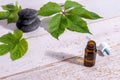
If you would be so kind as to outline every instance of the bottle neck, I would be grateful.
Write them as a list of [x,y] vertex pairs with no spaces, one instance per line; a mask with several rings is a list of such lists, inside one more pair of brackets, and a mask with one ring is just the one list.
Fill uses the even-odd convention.
[[91,40],[89,41],[88,42],[86,48],[86,49],[93,50],[98,50],[96,49],[96,45],[95,41]]

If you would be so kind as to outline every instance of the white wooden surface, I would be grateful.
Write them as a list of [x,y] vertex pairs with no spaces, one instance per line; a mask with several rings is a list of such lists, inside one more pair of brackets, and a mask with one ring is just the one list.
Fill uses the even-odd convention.
[[[120,4],[119,6],[120,1],[118,0],[89,0],[77,0],[81,3],[88,9],[97,13],[104,17],[104,18],[99,20],[93,21],[88,21],[88,25],[93,35],[86,34],[82,34],[74,32],[67,31],[61,36],[59,41],[55,39],[46,31],[42,28],[41,27],[37,30],[33,32],[24,34],[24,37],[30,37],[30,39],[28,39],[29,45],[29,49],[26,55],[22,58],[16,61],[11,61],[9,54],[8,54],[4,56],[0,56],[0,80],[119,80],[120,76],[120,60],[119,62],[120,56],[119,57],[120,40],[119,36],[120,30]],[[106,56],[102,57],[98,55],[97,57],[96,66],[95,66],[91,68],[87,68],[83,66],[83,60],[84,50],[87,41],[86,36],[88,36],[95,40],[98,43],[105,41],[106,42],[110,45],[112,54],[110,56]],[[19,0],[21,1],[17,1],[25,8],[32,8],[37,9],[45,3],[49,1],[47,0],[29,0],[31,1]],[[15,24],[11,24],[7,25],[5,19],[4,21],[0,21],[0,35],[3,35],[4,33],[11,32],[14,28],[15,30]],[[15,0],[0,0],[0,5],[5,5],[3,4],[15,2]],[[50,0],[60,3],[64,2],[64,0]]]

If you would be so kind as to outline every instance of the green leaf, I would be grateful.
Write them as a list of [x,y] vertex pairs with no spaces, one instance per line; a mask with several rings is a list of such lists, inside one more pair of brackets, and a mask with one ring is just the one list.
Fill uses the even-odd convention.
[[15,45],[14,49],[13,49],[10,51],[11,55],[11,59],[14,60],[16,60],[24,56],[28,49],[28,44],[26,40],[25,39],[21,39],[23,40],[20,40],[18,44]]
[[15,6],[17,10],[16,11],[22,10],[22,5],[21,7],[18,3],[18,1],[16,1]]
[[15,23],[18,19],[18,14],[15,12],[14,12],[10,14],[7,20],[8,23]]
[[65,9],[65,10],[73,7],[84,7],[82,5],[77,2],[73,1],[67,0],[64,5]]
[[87,10],[82,7],[77,7],[73,9],[68,12],[70,14],[79,15],[81,17],[89,19],[94,19],[92,20],[97,19],[101,18],[99,15],[93,12],[91,12]]
[[66,19],[62,14],[58,14],[53,17],[52,18],[49,23],[49,31],[53,37],[55,37],[57,40],[58,38],[65,30],[66,24],[66,20],[64,19]]
[[4,5],[1,7],[5,10],[9,11],[13,11],[17,9],[13,4],[6,4],[8,5]]
[[15,6],[14,4],[10,4],[4,5],[2,6],[3,10],[4,10],[6,11],[1,11],[0,14],[0,20],[5,19],[7,19],[7,22],[10,23],[15,23],[18,19],[18,10],[19,12],[22,8],[23,7],[19,6],[17,2],[16,2]]
[[14,38],[12,34],[11,33],[7,33],[9,34],[6,34],[0,37],[0,42],[7,44],[14,44]]
[[56,4],[58,3],[53,2],[49,2],[42,7],[40,9],[38,12],[38,15],[45,16],[49,16],[59,12],[62,10],[60,6],[61,5]]
[[8,19],[6,18],[8,17],[10,13],[8,12],[6,12],[0,11],[0,20],[4,19]]
[[28,45],[27,41],[23,38],[22,39],[23,32],[20,30],[15,30],[13,34],[11,33],[6,34],[0,37],[0,42],[4,44],[1,44],[0,47],[0,55],[3,55],[8,53],[9,51],[10,53],[12,61],[13,60],[15,60],[21,58],[23,56],[24,56],[28,49]]
[[67,30],[68,28],[69,30],[83,33],[90,33],[90,32],[87,26],[87,23],[82,19],[78,16],[74,15],[66,15],[68,24]]
[[14,35],[13,33],[14,38],[18,41],[22,38],[23,32],[20,30],[14,30]]
[[0,47],[0,56],[4,55],[10,51],[11,47],[11,46],[5,44],[1,44]]
[[18,1],[16,1],[15,4],[16,7],[19,7]]

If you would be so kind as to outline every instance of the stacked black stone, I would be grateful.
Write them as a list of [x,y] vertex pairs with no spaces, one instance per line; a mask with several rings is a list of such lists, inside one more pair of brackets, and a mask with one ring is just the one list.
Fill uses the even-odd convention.
[[33,9],[29,9],[27,8],[25,9],[24,9],[18,12],[19,19],[18,20],[16,24],[16,25],[18,28],[19,29],[23,31],[24,32],[28,32],[36,30],[40,25],[40,20],[37,16],[37,11]]

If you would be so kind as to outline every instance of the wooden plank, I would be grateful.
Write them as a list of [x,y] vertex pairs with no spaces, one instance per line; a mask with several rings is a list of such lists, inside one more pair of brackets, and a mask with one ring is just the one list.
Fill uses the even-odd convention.
[[[108,42],[110,45],[113,44],[118,44],[115,42],[119,42],[120,40],[118,34],[119,34],[120,26],[119,28],[120,22],[119,24],[120,17],[115,17],[120,15],[119,8],[120,10],[119,3],[120,1],[118,0],[114,1],[114,0],[107,1],[103,0],[99,1],[93,0],[91,3],[91,0],[79,0],[79,2],[83,3],[87,8],[98,13],[102,16],[104,16],[104,19],[98,20],[97,22],[95,21],[88,21],[89,23],[89,25],[88,25],[91,31],[94,35],[93,36],[86,34],[81,34],[74,32],[67,31],[61,36],[59,41],[51,37],[52,36],[42,28],[39,28],[39,29],[35,31],[30,33],[24,34],[24,37],[30,37],[32,38],[28,39],[29,45],[29,50],[25,56],[21,59],[13,62],[9,57],[10,55],[8,54],[4,56],[0,57],[0,61],[4,61],[2,62],[0,62],[0,78],[7,77],[5,76],[13,75],[17,73],[24,72],[24,71],[33,69],[33,68],[45,66],[49,64],[58,62],[67,58],[69,58],[75,56],[82,55],[83,53],[84,48],[87,41],[86,36],[88,36],[96,40],[97,43],[104,41]],[[48,1],[49,0],[43,0],[38,2],[38,0],[32,0],[30,1],[35,3],[33,4],[28,4],[28,1],[26,1],[20,0],[19,2],[24,8],[27,7],[32,8],[39,9],[38,7],[42,5]],[[15,24],[7,24],[6,21],[0,21],[0,35],[3,35],[4,33],[11,32],[16,27]],[[15,2],[15,0],[12,1],[8,0],[0,0],[0,5],[7,3]],[[63,2],[63,0],[59,0],[56,2]],[[118,6],[114,10],[114,5]],[[55,58],[52,57],[54,56]],[[54,1],[56,0],[52,0]],[[10,79],[9,77],[8,79]],[[100,3],[102,4],[99,4]]]
[[[41,51],[45,49],[46,53],[43,52],[47,58],[44,58],[44,60],[40,57],[37,58],[38,54],[33,56],[32,55],[32,59],[39,59],[38,63],[41,59],[43,63],[51,61],[50,62],[50,63],[49,63],[42,65],[42,63],[36,68],[23,72],[11,75],[12,76],[1,77],[1,79],[6,80],[22,80],[22,79],[26,80],[30,78],[34,79],[33,80],[37,79],[44,80],[54,80],[57,78],[58,80],[62,79],[63,80],[69,80],[67,79],[76,80],[78,77],[79,78],[83,80],[87,80],[91,75],[91,79],[93,80],[97,78],[98,79],[106,79],[111,78],[111,80],[112,80],[119,71],[120,64],[119,57],[118,53],[119,55],[120,41],[119,35],[120,31],[120,21],[119,23],[120,17],[117,18],[103,21],[92,24],[89,24],[90,27],[92,32],[94,33],[94,36],[86,35],[82,35],[78,33],[67,32],[61,37],[60,42],[57,43],[56,39],[54,42],[51,41],[49,41],[51,44],[46,46],[50,46],[48,48],[43,44],[47,43],[44,39],[45,39],[49,40],[48,35],[44,36],[44,38],[42,37],[43,38],[38,37],[39,40],[45,41],[45,42],[40,43],[36,38],[31,39],[31,44],[34,43],[33,40],[37,40],[35,42],[43,46],[41,48],[40,46]],[[78,59],[78,57],[72,58],[73,63],[71,62],[69,63],[69,59],[67,60],[65,60],[60,63],[56,63],[56,61],[60,61],[66,58],[74,56],[79,56],[83,58],[84,50],[85,45],[87,41],[84,37],[89,36],[95,40],[96,40],[97,43],[104,41],[108,43],[110,45],[111,49],[111,56],[108,57],[108,56],[103,57],[97,56],[97,62],[95,67],[91,68],[87,68],[83,66],[76,64],[74,64],[74,60],[77,59]],[[38,45],[33,46],[38,49],[39,45]],[[118,79],[120,75],[118,73],[116,80]],[[34,54],[35,53],[39,52],[39,50],[35,50]],[[61,41],[65,43],[64,46],[61,42]],[[24,61],[27,58],[23,58]],[[42,53],[38,55],[41,56]],[[72,36],[67,36],[67,35],[71,35]],[[51,65],[51,64],[52,61],[53,65]],[[20,65],[16,63],[16,64],[20,66]],[[52,45],[53,43],[54,43],[54,45]],[[68,42],[68,45],[65,45],[67,44]],[[56,47],[53,46],[56,45]],[[65,76],[67,75],[68,77]],[[89,75],[88,77],[86,76]],[[60,45],[62,44],[62,46]],[[54,63],[55,61],[55,65]],[[33,64],[32,62],[31,64]],[[77,78],[75,78],[76,76]],[[95,26],[97,27],[94,27]],[[76,35],[73,35],[74,34]],[[65,36],[67,37],[64,37]],[[71,38],[73,39],[70,39]],[[71,58],[70,60],[71,61]],[[29,64],[30,66],[30,63]],[[47,65],[48,64],[50,65]],[[73,75],[74,74],[76,75]]]
[[[120,65],[120,60],[119,62],[120,56],[118,56],[120,45],[116,45],[117,46],[110,51],[115,54],[112,54],[114,55],[102,57],[98,56],[97,57],[96,65],[95,66],[91,68],[85,67],[83,65],[83,58],[79,57],[80,56],[76,57],[75,57],[65,60],[61,62],[55,63],[50,65],[46,65],[48,66],[44,68],[45,69],[39,67],[32,71],[24,73],[17,75],[12,76],[4,79],[2,80],[24,80],[22,79],[27,80],[39,80],[37,79],[44,80],[57,80],[55,79],[60,80],[89,80],[87,79],[94,80],[112,80],[116,79],[114,80],[119,80],[120,76],[120,67],[119,69]],[[111,45],[111,47],[114,46],[114,45]]]

